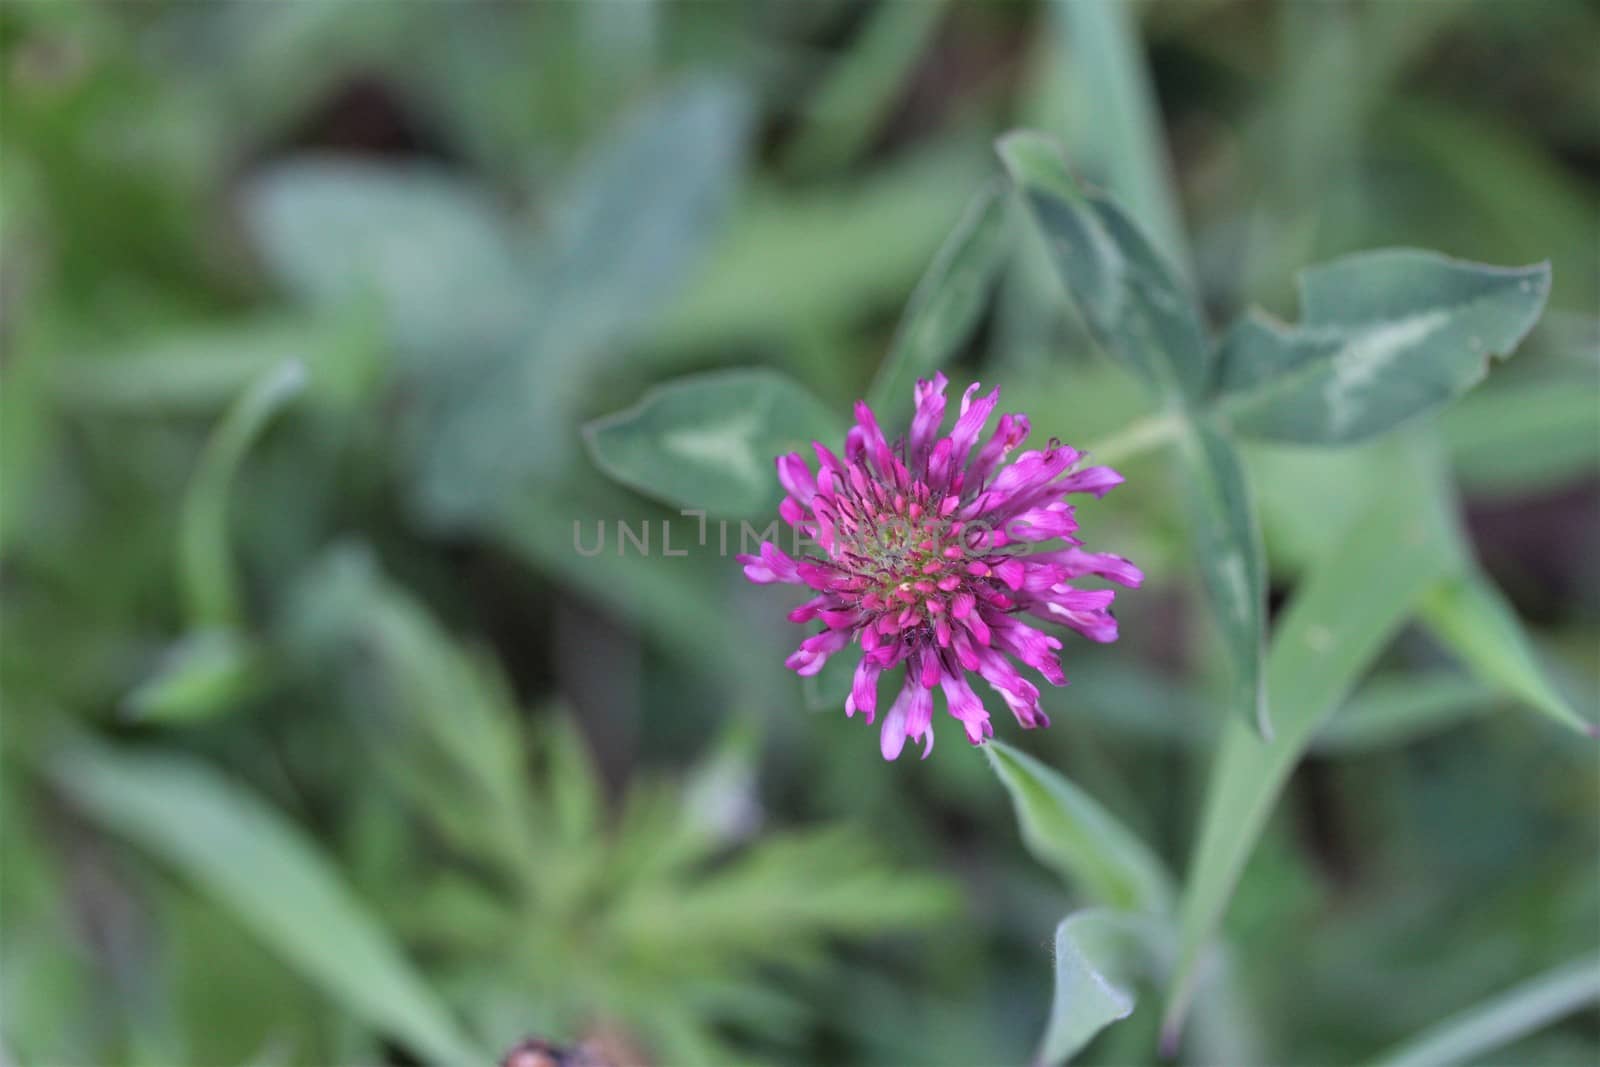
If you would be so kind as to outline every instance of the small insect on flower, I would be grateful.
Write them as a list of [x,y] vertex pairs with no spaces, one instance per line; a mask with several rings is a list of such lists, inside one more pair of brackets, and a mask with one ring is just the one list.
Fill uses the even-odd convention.
[[1024,621],[1028,616],[1064,625],[1097,642],[1115,641],[1118,625],[1109,610],[1114,590],[1074,588],[1073,579],[1094,574],[1131,588],[1141,583],[1142,573],[1124,558],[1081,550],[1070,493],[1103,494],[1123,479],[1109,467],[1078,467],[1083,454],[1056,441],[1005,462],[1029,434],[1029,421],[1021,414],[1002,414],[990,439],[973,451],[999,396],[999,388],[976,400],[977,383],[966,390],[951,434],[938,436],[945,415],[947,378],[939,374],[915,387],[916,408],[908,435],[890,445],[867,404],[859,401],[842,460],[818,441],[816,474],[797,452],[776,459],[778,477],[787,493],[779,514],[819,551],[792,558],[772,542],[763,542],[759,555],[739,556],[748,579],[757,583],[805,584],[817,594],[788,615],[793,623],[823,623],[785,663],[801,675],[814,675],[830,657],[858,644],[861,653],[845,709],[874,723],[880,674],[904,664],[905,679],[881,726],[881,750],[886,759],[897,758],[908,738],[922,740],[925,758],[932,747],[933,689],[942,689],[950,714],[961,721],[973,745],[994,734],[988,713],[967,679],[974,672],[997,692],[1024,728],[1048,725],[1037,690],[1007,657],[1034,669],[1053,685],[1065,685],[1057,638]]

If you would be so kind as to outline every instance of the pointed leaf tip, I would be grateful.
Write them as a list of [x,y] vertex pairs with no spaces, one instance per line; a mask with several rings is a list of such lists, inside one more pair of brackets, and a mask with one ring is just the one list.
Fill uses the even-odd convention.
[[1034,1063],[1041,1066],[1065,1063],[1107,1027],[1130,1016],[1137,1005],[1133,978],[1150,971],[1156,942],[1167,939],[1166,931],[1147,917],[1108,909],[1090,909],[1073,912],[1058,924],[1053,943],[1055,986],[1049,1021]]
[[1037,860],[1058,873],[1065,882],[1097,902],[1146,913],[1163,914],[1170,909],[1173,893],[1169,874],[1143,841],[1067,778],[1032,756],[992,738],[979,747],[1011,797],[1025,846]]
[[1015,130],[999,136],[995,142],[995,150],[1012,181],[1021,188],[1035,186],[1074,200],[1080,199],[1084,193],[1078,182],[1071,177],[1063,151],[1053,139],[1042,133],[1030,130]]
[[1483,379],[1492,360],[1509,357],[1538,320],[1551,286],[1549,264],[1504,269],[1413,249],[1387,249],[1347,256],[1303,271],[1299,280],[1303,321],[1291,327],[1255,311],[1241,318],[1218,345],[1216,407],[1242,435],[1301,444],[1345,444],[1373,437],[1453,400]]

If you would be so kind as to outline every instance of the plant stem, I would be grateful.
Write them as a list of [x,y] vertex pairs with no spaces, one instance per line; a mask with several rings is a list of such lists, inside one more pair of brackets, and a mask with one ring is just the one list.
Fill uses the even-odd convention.
[[1091,445],[1086,450],[1095,461],[1107,463],[1122,461],[1154,449],[1171,441],[1181,428],[1181,417],[1171,411],[1135,420],[1119,432]]

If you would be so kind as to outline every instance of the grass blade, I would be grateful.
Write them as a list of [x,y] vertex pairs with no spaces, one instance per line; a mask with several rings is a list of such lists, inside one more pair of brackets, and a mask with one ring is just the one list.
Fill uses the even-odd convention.
[[866,26],[848,46],[805,107],[806,119],[785,153],[785,163],[799,173],[814,174],[842,166],[860,154],[897,103],[901,89],[935,32],[948,0],[922,0],[916,3],[887,3],[875,8]]
[[133,342],[108,351],[62,360],[51,375],[51,390],[64,406],[89,414],[154,418],[176,414],[213,418],[292,354],[306,358],[311,393],[321,392],[329,374],[340,369],[338,355],[351,364],[357,363],[354,317],[265,315],[226,325],[204,325]]
[[1600,736],[1600,727],[1583,719],[1549,681],[1521,624],[1502,594],[1484,575],[1474,569],[1441,584],[1429,593],[1420,606],[1420,617],[1430,631],[1457,654],[1486,683],[1494,685],[1557,722],[1593,737]]
[[1054,0],[1050,13],[1068,63],[1074,110],[1069,142],[1075,157],[1128,208],[1166,256],[1187,274],[1189,256],[1165,147],[1161,121],[1138,30],[1135,5],[1117,0]]
[[1468,492],[1518,494],[1550,490],[1573,483],[1600,470],[1600,405],[1595,404],[1596,374],[1572,374],[1528,382],[1494,383],[1473,391],[1439,417],[1458,477]]
[[1585,1006],[1600,1002],[1600,964],[1590,957],[1569,962],[1452,1017],[1379,1057],[1372,1067],[1441,1067],[1478,1061],[1506,1045]]
[[[678,359],[699,363],[705,349],[765,344],[784,350],[808,337],[850,335],[864,318],[903,299],[934,257],[949,224],[991,170],[986,144],[964,139],[909,153],[861,175],[851,183],[797,191],[769,182],[752,182],[705,263],[663,319],[653,341]],[[832,379],[797,357],[789,368],[819,386]]]
[[1397,674],[1369,682],[1320,729],[1311,747],[1320,754],[1360,753],[1402,744],[1493,710],[1501,701],[1496,693],[1477,680],[1452,673],[1439,672],[1434,674]]

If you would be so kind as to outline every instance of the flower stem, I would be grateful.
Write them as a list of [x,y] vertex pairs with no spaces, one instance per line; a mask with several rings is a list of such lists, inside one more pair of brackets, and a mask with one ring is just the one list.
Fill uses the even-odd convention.
[[1152,450],[1169,442],[1176,436],[1181,426],[1181,417],[1171,411],[1138,419],[1130,423],[1122,430],[1092,445],[1086,450],[1095,461],[1107,463],[1120,462]]

